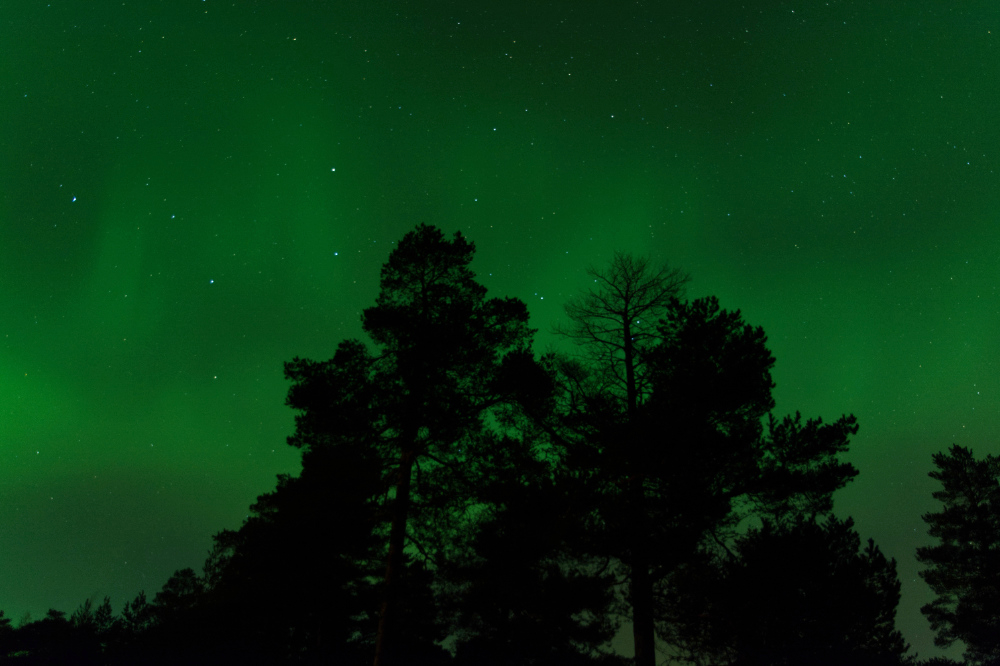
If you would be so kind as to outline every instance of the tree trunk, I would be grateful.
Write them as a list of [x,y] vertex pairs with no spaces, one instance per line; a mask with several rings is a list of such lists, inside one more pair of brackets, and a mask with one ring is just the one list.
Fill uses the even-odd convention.
[[626,410],[629,426],[634,425],[634,420],[636,415],[637,403],[637,390],[635,376],[635,351],[632,338],[630,317],[627,312],[623,318],[623,341],[624,363],[626,375]]
[[[630,593],[633,615],[634,666],[655,666],[655,638],[652,613],[652,592],[644,526],[644,474],[640,470],[641,462],[632,455],[632,477],[628,480],[632,518],[632,528],[630,548],[631,558],[631,578]],[[626,312],[622,319],[624,362],[626,374],[626,402],[627,430],[635,430],[637,415],[637,392],[635,376],[635,353],[631,332],[631,316]]]
[[399,591],[403,570],[403,554],[410,496],[412,470],[415,458],[414,444],[415,436],[403,439],[407,447],[400,456],[399,469],[399,476],[393,508],[387,563],[384,584],[384,597],[381,609],[376,639],[374,666],[391,666],[392,659],[386,655],[393,651],[394,615],[398,606]]
[[630,547],[631,559],[630,565],[631,571],[630,593],[633,619],[634,661],[635,666],[655,666],[655,639],[652,609],[652,582],[649,575],[649,564],[644,531],[642,527],[644,513],[642,504],[643,496],[643,476],[637,475],[630,480],[630,488],[632,499],[633,528]]

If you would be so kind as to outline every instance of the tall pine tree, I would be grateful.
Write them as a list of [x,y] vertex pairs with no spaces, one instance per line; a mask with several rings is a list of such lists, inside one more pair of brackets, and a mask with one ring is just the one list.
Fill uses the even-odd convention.
[[390,480],[393,492],[383,601],[376,640],[375,666],[392,664],[394,635],[399,631],[394,623],[400,600],[414,469],[422,459],[445,465],[460,466],[463,458],[461,442],[482,429],[487,409],[504,401],[504,360],[527,352],[531,337],[526,306],[519,299],[486,299],[486,288],[479,284],[469,266],[476,248],[458,232],[449,241],[438,228],[421,224],[401,240],[383,267],[377,304],[363,312],[363,328],[380,348],[377,381],[385,397],[384,434],[395,468]]

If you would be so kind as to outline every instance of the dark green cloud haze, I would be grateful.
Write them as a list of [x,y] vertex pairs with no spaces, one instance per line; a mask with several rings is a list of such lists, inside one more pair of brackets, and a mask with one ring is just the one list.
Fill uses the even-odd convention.
[[691,296],[714,294],[768,332],[775,357],[778,410],[831,419],[853,411],[862,427],[850,455],[862,476],[838,497],[837,509],[899,561],[904,593],[898,623],[921,656],[936,654],[919,608],[931,595],[917,576],[913,550],[927,538],[920,514],[933,509],[930,455],[954,442],[997,454],[998,223],[998,10],[989,2],[828,3],[552,2],[223,2],[208,0],[43,3],[11,0],[0,23],[0,486],[0,605],[9,615],[75,607],[90,594],[111,594],[116,610],[142,588],[155,593],[174,569],[201,565],[214,531],[238,525],[257,494],[273,488],[275,474],[298,469],[281,363],[296,355],[326,360],[342,338],[360,335],[358,315],[376,295],[378,272],[393,243],[420,221],[463,232],[479,247],[474,267],[492,293],[527,300],[544,350],[566,296],[586,286],[585,267],[604,264],[616,248],[665,260],[692,273]]

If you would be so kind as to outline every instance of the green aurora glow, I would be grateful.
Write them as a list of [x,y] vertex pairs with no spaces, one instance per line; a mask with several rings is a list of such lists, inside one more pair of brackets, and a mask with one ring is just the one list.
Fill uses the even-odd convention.
[[615,248],[669,261],[693,274],[690,296],[713,294],[767,332],[776,361],[777,410],[832,419],[853,411],[861,426],[850,457],[862,475],[838,496],[837,511],[899,561],[903,590],[898,625],[922,657],[938,654],[918,607],[931,598],[914,561],[915,547],[928,542],[921,514],[933,509],[930,455],[955,443],[998,454],[998,268],[1000,262],[997,8],[982,0],[949,7],[931,0],[904,3],[686,2],[249,2],[137,0],[109,3],[8,1],[0,27],[0,429],[0,605],[9,615],[73,609],[89,595],[111,595],[116,611],[142,588],[152,595],[176,568],[201,566],[213,532],[238,526],[257,494],[273,488],[275,473],[298,470],[281,364],[295,355],[326,360],[342,338],[360,336],[359,312],[374,301],[379,270],[393,243],[420,221],[463,232],[479,247],[474,267],[492,293],[528,301],[543,351],[566,296],[586,286],[585,267],[605,264]]

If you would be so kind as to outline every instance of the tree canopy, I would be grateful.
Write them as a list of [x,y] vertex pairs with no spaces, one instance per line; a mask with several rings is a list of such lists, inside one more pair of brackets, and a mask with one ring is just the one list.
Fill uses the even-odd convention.
[[[149,601],[143,591],[114,617],[109,600],[86,602],[68,618],[60,610],[13,628],[0,612],[0,659],[25,663],[163,664],[188,663],[509,666],[520,665],[609,666],[628,662],[607,648],[624,617],[632,619],[637,666],[654,664],[658,638],[699,664],[901,663],[906,647],[893,624],[900,591],[894,565],[870,539],[864,549],[851,521],[832,517],[832,495],[858,473],[840,458],[858,427],[852,415],[834,421],[773,414],[772,358],[765,333],[711,297],[682,301],[685,273],[619,252],[604,269],[589,269],[594,288],[568,304],[566,335],[579,344],[579,353],[534,355],[526,305],[516,298],[489,298],[471,268],[476,246],[464,237],[421,224],[402,238],[382,268],[379,295],[361,317],[369,341],[342,339],[325,362],[295,357],[284,365],[296,427],[286,442],[301,452],[301,473],[279,475],[274,489],[259,496],[239,528],[219,531],[201,572],[180,568]],[[967,455],[961,463],[938,458],[948,518],[927,518],[951,547],[923,554],[940,568],[927,575],[948,597],[930,612],[950,639],[973,640],[992,625],[963,625],[970,609],[992,613],[989,594],[955,586],[955,547],[976,567],[992,566],[994,460],[979,468]],[[973,485],[951,469],[978,474]]]
[[832,516],[820,522],[803,517],[780,524],[768,520],[735,539],[730,550],[719,552],[703,551],[700,557],[684,565],[684,575],[675,578],[673,601],[665,599],[659,615],[662,629],[690,660],[739,665],[817,664],[900,665],[908,648],[894,624],[900,590],[895,560],[888,560],[870,538],[864,548],[850,518],[842,521]]
[[918,548],[917,559],[928,567],[919,573],[937,595],[933,601],[922,608],[936,634],[935,643],[943,648],[961,640],[966,646],[965,658],[971,664],[992,664],[1000,661],[1000,457],[989,455],[982,459],[976,459],[971,449],[954,444],[947,453],[937,453],[932,457],[936,469],[928,475],[941,483],[942,488],[932,494],[942,505],[942,511],[925,514],[923,520],[928,524],[930,536],[938,540],[936,545]]
[[[774,363],[763,329],[745,324],[739,311],[724,311],[714,297],[682,301],[675,296],[634,288],[632,284],[651,284],[673,292],[683,281],[666,268],[651,274],[648,263],[616,254],[602,287],[589,295],[586,308],[574,306],[568,310],[577,323],[575,338],[588,348],[581,361],[564,360],[560,363],[563,410],[558,430],[570,467],[589,482],[604,540],[604,554],[620,562],[626,575],[626,607],[631,613],[638,666],[654,664],[655,595],[671,595],[671,582],[704,546],[726,547],[748,516],[769,514],[795,518],[808,509],[813,517],[832,509],[832,494],[858,474],[852,465],[837,460],[858,428],[852,415],[828,425],[818,418],[802,424],[800,415],[777,420],[769,413],[773,409],[771,370]],[[629,295],[656,304],[642,311],[662,315],[655,325],[645,322],[640,346],[635,344]],[[609,350],[602,356],[594,356],[593,348]],[[643,275],[626,269],[639,266]]]

